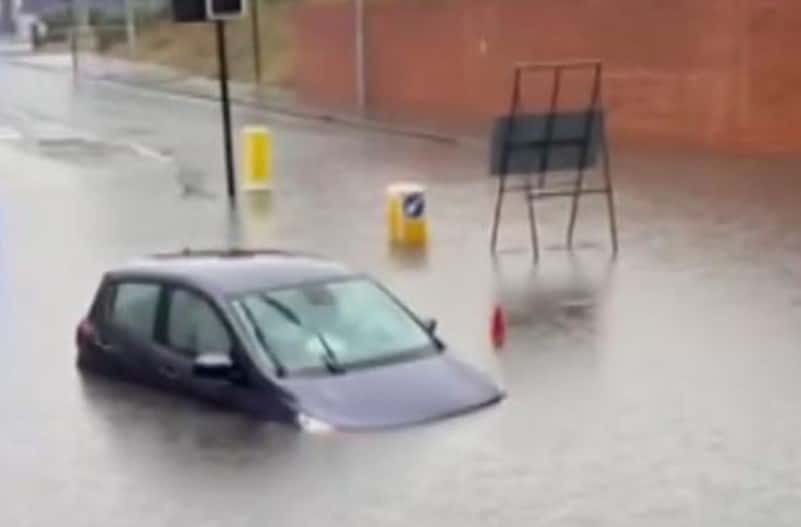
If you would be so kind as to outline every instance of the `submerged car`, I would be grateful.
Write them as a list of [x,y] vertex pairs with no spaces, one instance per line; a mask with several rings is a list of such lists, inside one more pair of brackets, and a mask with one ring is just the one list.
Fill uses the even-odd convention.
[[436,323],[420,319],[376,281],[323,258],[276,251],[188,251],[152,256],[105,273],[90,310],[77,329],[78,364],[79,368],[206,399],[265,419],[289,422],[312,431],[383,428],[416,424],[476,410],[502,400],[503,392],[490,378],[455,358],[436,334]]

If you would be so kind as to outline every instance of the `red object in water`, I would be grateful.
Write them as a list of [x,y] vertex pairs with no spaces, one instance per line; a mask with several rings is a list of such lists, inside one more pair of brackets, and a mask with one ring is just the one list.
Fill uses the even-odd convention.
[[506,339],[506,320],[504,312],[500,305],[496,305],[493,312],[491,322],[490,335],[493,346],[497,349],[501,348],[505,345]]

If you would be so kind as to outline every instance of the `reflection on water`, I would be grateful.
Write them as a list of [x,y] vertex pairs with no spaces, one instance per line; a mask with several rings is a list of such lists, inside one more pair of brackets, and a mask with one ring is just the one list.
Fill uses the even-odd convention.
[[408,247],[392,244],[388,244],[388,249],[389,265],[394,268],[400,270],[407,270],[424,269],[429,263],[429,254],[426,247]]
[[[157,447],[161,450],[157,455],[161,457],[174,458],[195,449],[200,456],[242,456],[257,450],[260,456],[267,450],[278,456],[290,445],[297,442],[300,434],[293,428],[279,424],[264,422],[195,401],[189,398],[174,395],[120,381],[110,380],[89,374],[79,375],[81,392],[88,412],[109,444],[120,451],[122,457],[136,449]],[[148,437],[147,441],[141,442],[142,437]]]
[[505,308],[510,325],[532,328],[542,325],[561,323],[574,324],[591,322],[604,300],[612,284],[616,262],[604,253],[596,252],[575,253],[563,252],[549,255],[549,262],[534,266],[519,261],[525,257],[515,259],[508,257],[504,260],[496,259],[494,268],[495,276],[495,298],[497,303]]

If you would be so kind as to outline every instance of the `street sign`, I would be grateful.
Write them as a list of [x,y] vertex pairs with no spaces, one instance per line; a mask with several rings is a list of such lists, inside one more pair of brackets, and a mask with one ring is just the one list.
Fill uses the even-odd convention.
[[178,23],[213,22],[215,27],[219,70],[220,96],[227,186],[227,193],[232,205],[236,204],[235,175],[235,168],[233,160],[233,141],[231,135],[231,123],[230,100],[228,86],[228,71],[226,47],[225,24],[226,19],[242,17],[245,11],[246,0],[171,0],[172,4],[174,21]]
[[423,216],[425,209],[425,202],[423,192],[414,192],[405,196],[403,200],[403,209],[406,217],[410,219],[418,219]]
[[425,190],[422,186],[411,183],[397,183],[387,187],[387,221],[389,242],[395,245],[413,247],[424,247],[428,240],[428,225],[425,208]]
[[206,22],[206,5],[205,0],[172,0],[172,4],[173,20],[177,23],[189,23]]
[[210,20],[223,20],[239,18],[243,17],[246,11],[246,0],[206,0],[206,17]]

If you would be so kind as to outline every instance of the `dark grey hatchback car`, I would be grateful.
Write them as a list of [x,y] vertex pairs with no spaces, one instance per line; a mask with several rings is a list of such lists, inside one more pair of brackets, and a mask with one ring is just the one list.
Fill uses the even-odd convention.
[[436,335],[434,322],[423,322],[379,284],[334,262],[314,257],[283,252],[205,251],[152,256],[105,274],[90,311],[77,330],[79,368],[194,396],[264,418],[292,423],[310,431],[383,428],[419,423],[464,413],[502,400],[504,393],[490,378],[454,358]]

